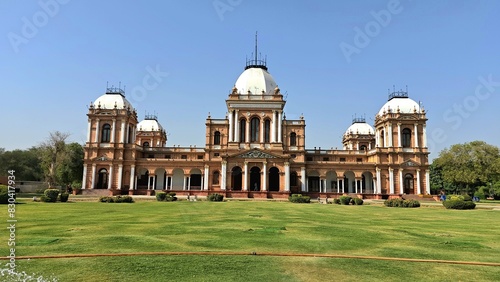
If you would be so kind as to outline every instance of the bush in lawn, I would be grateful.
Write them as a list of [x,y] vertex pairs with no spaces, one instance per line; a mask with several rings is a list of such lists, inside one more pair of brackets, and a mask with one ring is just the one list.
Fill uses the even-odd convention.
[[69,193],[65,192],[64,192],[60,194],[60,201],[63,202],[67,202],[69,197]]
[[177,201],[176,193],[174,192],[170,192],[168,193],[167,194],[165,200],[166,201]]
[[310,203],[310,197],[308,196],[304,196],[300,194],[291,194],[293,195],[289,196],[289,201],[293,203]]
[[0,204],[8,204],[9,195],[8,190],[8,186],[4,185],[0,185]]
[[50,202],[56,202],[58,198],[59,193],[59,189],[57,189],[49,188],[44,191],[44,196],[50,199],[49,203]]
[[350,196],[341,196],[340,198],[339,196],[340,203],[343,205],[349,205],[352,199]]
[[114,201],[113,197],[106,196],[102,196],[99,198],[99,202],[108,203],[113,203]]
[[337,198],[333,200],[333,203],[336,204],[340,205],[341,203],[340,199]]
[[477,206],[476,205],[475,203],[471,201],[455,200],[445,200],[447,201],[443,201],[443,205],[444,205],[446,209],[455,209],[462,210],[473,209]]
[[99,198],[99,202],[108,203],[134,203],[134,201],[132,197],[130,196],[117,196],[113,197],[103,196]]
[[409,208],[413,208],[420,207],[420,202],[416,200],[412,199],[407,199],[403,201],[402,206],[403,207]]
[[362,199],[358,198],[353,198],[352,200],[354,205],[363,205],[364,201]]
[[392,199],[391,199],[384,201],[384,205],[388,207],[402,207],[403,205],[403,200],[399,198],[394,198]]
[[45,202],[53,202],[52,199],[44,195],[43,195],[41,196],[40,197],[40,201]]
[[472,201],[472,197],[470,195],[466,194],[465,194],[463,195],[462,196],[464,201]]
[[208,195],[207,200],[209,201],[218,202],[222,202],[224,197],[223,195],[216,193]]
[[167,197],[167,193],[165,192],[158,192],[157,191],[156,196],[157,201],[165,201],[166,197]]

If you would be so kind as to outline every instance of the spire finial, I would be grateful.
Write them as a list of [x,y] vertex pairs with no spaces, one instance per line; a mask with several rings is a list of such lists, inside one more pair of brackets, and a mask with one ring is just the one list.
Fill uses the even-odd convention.
[[255,64],[257,64],[257,59],[258,59],[257,55],[258,47],[258,33],[256,30],[255,39]]

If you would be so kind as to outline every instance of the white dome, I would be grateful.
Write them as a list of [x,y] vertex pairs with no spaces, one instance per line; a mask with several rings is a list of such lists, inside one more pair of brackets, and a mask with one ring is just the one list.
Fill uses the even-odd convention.
[[363,135],[374,134],[374,130],[373,127],[368,124],[364,122],[355,122],[347,129],[344,135],[350,134],[359,134]]
[[145,119],[138,123],[137,127],[139,131],[158,131],[163,130],[163,128],[156,119]]
[[420,112],[420,107],[418,103],[411,99],[407,97],[394,97],[388,101],[380,110],[378,114],[380,115],[384,115],[384,112],[387,113],[389,112],[396,113],[398,112],[398,108],[400,113],[410,114],[415,112]]
[[163,130],[163,128],[156,119],[145,119],[138,123],[137,127],[139,131],[156,131]]
[[235,84],[239,94],[246,94],[250,91],[251,94],[257,95],[268,94],[272,94],[277,86],[276,82],[271,75],[266,69],[259,67],[249,67],[240,75]]
[[116,108],[121,109],[128,108],[133,109],[133,108],[129,101],[125,98],[123,94],[119,93],[106,93],[95,100],[94,105],[97,109],[99,107],[103,109],[114,109],[116,104]]

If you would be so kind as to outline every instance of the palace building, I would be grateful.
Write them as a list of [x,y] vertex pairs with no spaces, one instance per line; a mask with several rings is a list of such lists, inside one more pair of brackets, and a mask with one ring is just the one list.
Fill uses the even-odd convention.
[[124,91],[118,88],[107,88],[106,93],[95,100],[88,108],[88,133],[85,148],[82,193],[108,194],[153,195],[156,190],[173,191],[180,195],[192,195],[205,196],[212,193],[222,194],[229,198],[285,198],[294,192],[315,197],[337,197],[343,194],[353,194],[365,198],[381,198],[398,197],[404,194],[430,194],[428,152],[426,141],[426,112],[420,105],[410,98],[407,91],[394,91],[376,115],[374,125],[367,124],[364,118],[355,118],[343,135],[342,150],[306,147],[305,133],[306,123],[303,116],[296,120],[287,120],[283,112],[286,102],[277,84],[269,72],[265,61],[256,57],[246,62],[246,67],[236,81],[226,100],[227,114],[225,118],[206,117],[206,139],[204,148],[193,147],[167,146],[167,134],[155,115],[148,115],[140,122],[132,104],[126,99]]

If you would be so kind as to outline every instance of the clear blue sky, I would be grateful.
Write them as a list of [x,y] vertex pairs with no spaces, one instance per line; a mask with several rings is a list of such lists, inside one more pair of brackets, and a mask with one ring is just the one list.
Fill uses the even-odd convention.
[[[133,103],[142,119],[145,113],[156,113],[169,134],[168,145],[203,146],[205,139],[205,119],[209,111],[213,118],[224,118],[226,111],[225,100],[245,64],[245,57],[253,52],[255,31],[259,32],[259,50],[267,56],[269,70],[287,97],[285,112],[288,119],[296,119],[303,113],[306,120],[306,147],[341,147],[341,136],[350,124],[354,114],[365,116],[371,125],[375,115],[387,100],[388,89],[409,87],[409,97],[422,102],[428,113],[428,136],[433,159],[444,148],[456,143],[480,140],[499,146],[500,138],[498,107],[500,103],[500,35],[500,1],[439,1],[269,1],[259,0],[97,1],[59,0],[22,1],[2,0],[0,5],[0,90],[2,109],[0,146],[8,150],[28,148],[39,144],[53,131],[70,132],[70,141],[83,143],[86,136],[87,106],[105,92],[106,83],[126,85],[128,99]],[[151,69],[160,71],[157,82],[141,95],[131,93],[142,86]]]

